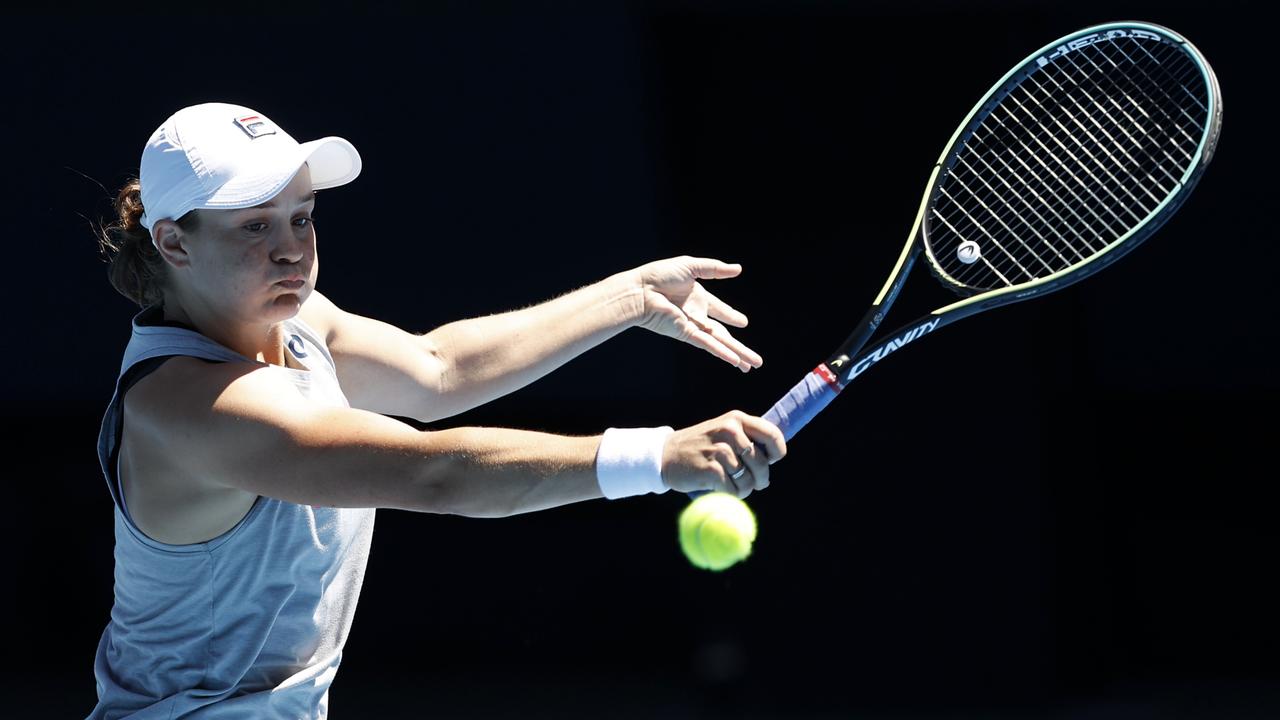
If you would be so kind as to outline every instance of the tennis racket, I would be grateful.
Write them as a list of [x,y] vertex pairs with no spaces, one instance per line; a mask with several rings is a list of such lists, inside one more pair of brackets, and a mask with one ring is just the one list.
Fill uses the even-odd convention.
[[[1185,201],[1211,159],[1219,136],[1222,108],[1219,88],[1213,71],[1195,46],[1167,28],[1142,22],[1120,22],[1090,27],[1060,38],[1033,53],[1000,79],[965,117],[934,166],[908,240],[884,286],[856,328],[833,355],[810,372],[765,414],[789,440],[852,382],[901,348],[969,315],[1057,291],[1107,267],[1152,235]],[[914,264],[922,255],[933,276],[962,299],[937,309],[867,345],[899,293]]]

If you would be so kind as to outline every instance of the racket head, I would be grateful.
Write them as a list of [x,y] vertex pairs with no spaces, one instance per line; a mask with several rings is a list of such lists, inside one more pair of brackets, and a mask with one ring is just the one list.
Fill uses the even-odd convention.
[[948,307],[945,311],[975,311],[1060,289],[1109,265],[1151,235],[1185,201],[1214,154],[1221,126],[1221,92],[1210,65],[1193,45],[1170,29],[1144,22],[1117,22],[1085,28],[1050,43],[1028,56],[990,89],[963,121],[941,154],[916,223],[927,266],[942,284],[968,299]]

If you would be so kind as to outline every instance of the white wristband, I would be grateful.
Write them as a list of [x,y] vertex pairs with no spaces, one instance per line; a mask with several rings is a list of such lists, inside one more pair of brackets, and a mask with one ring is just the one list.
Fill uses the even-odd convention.
[[598,483],[606,499],[615,499],[649,493],[662,493],[668,490],[661,477],[663,450],[667,437],[675,431],[671,426],[654,428],[610,428],[605,431],[598,449],[596,463]]

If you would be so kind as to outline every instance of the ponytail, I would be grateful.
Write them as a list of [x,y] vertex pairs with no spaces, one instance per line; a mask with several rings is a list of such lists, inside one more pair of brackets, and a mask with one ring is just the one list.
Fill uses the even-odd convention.
[[[143,307],[162,304],[167,267],[152,241],[150,231],[140,223],[144,210],[141,200],[139,180],[131,177],[121,189],[113,204],[116,218],[106,226],[99,226],[96,233],[101,252],[109,264],[108,275],[112,286],[123,295]],[[186,231],[194,231],[197,214],[192,210],[176,222]]]

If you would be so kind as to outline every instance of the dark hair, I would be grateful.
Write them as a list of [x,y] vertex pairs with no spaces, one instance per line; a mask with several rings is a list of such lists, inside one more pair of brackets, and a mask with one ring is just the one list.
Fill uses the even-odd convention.
[[[113,204],[115,218],[108,224],[97,228],[97,236],[101,252],[109,264],[108,275],[112,286],[123,295],[143,307],[162,304],[164,286],[167,272],[164,261],[152,242],[150,233],[140,222],[144,209],[141,200],[139,179],[130,177],[120,190]],[[194,209],[175,221],[184,231],[191,232],[197,230],[198,214]]]

